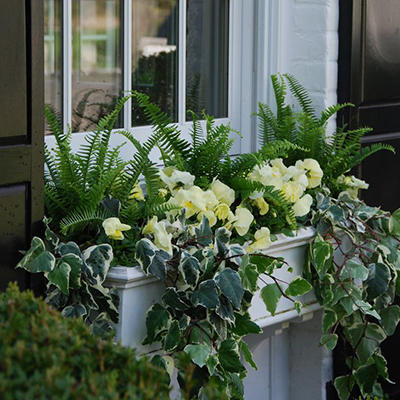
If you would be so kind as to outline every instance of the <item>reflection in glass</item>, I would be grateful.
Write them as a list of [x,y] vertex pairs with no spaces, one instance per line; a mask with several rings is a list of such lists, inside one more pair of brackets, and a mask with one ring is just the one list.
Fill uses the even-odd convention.
[[186,57],[186,108],[200,114],[203,110],[217,118],[228,117],[228,58],[229,36],[229,0],[187,0],[187,34]]
[[[74,132],[78,132],[91,130],[100,119],[111,111],[122,94],[122,59],[121,36],[121,0],[72,0],[72,48],[73,52],[72,61],[72,127]],[[122,123],[118,122],[116,127],[120,127]]]
[[[61,0],[44,0],[44,27],[45,31],[44,42],[44,55],[45,91],[45,103],[51,106],[56,113],[61,115],[62,107],[62,45],[61,22]],[[47,126],[46,129],[45,134],[51,134]]]
[[[177,120],[177,80],[178,54],[177,50],[178,34],[178,0],[132,0],[132,89],[149,95],[151,101],[155,103],[175,121]],[[132,116],[132,126],[138,126],[150,124],[141,110],[133,101]]]

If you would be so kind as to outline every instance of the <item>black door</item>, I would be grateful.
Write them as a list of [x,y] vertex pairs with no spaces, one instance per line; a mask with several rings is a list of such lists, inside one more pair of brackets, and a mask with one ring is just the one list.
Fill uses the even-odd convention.
[[[353,102],[356,107],[349,112],[341,114],[339,124],[349,123],[350,127],[369,126],[375,129],[364,139],[364,143],[370,145],[377,142],[389,143],[397,150],[397,156],[385,151],[376,154],[362,164],[358,174],[371,185],[369,190],[365,192],[364,199],[369,205],[380,206],[386,210],[393,211],[400,207],[400,0],[340,0],[339,46],[339,102]],[[400,328],[394,335],[385,341],[383,347],[384,354],[388,361],[391,378],[397,385],[384,385],[385,392],[391,395],[391,399],[400,399]],[[336,361],[343,360],[339,354]],[[341,365],[337,365],[339,373]]]
[[0,167],[0,290],[4,289],[10,280],[17,280],[22,288],[29,285],[29,277],[21,271],[13,269],[21,256],[18,251],[27,248],[32,235],[40,231],[43,212],[43,142],[44,138],[43,93],[43,0],[0,0]]

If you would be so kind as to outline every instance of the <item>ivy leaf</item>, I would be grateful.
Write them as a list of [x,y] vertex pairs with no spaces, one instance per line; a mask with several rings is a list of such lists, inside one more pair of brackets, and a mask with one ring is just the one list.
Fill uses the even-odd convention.
[[229,258],[229,261],[234,264],[238,266],[242,265],[242,261],[243,257],[247,255],[245,249],[241,246],[237,244],[233,244],[228,248],[228,252],[225,258]]
[[256,370],[258,369],[257,366],[254,361],[253,358],[252,354],[249,348],[247,343],[243,340],[242,339],[239,343],[239,347],[244,359],[252,368]]
[[389,336],[393,335],[400,320],[400,307],[396,305],[393,305],[380,311],[379,312],[381,319],[381,325],[385,331],[388,336]]
[[189,327],[191,319],[190,318],[190,317],[184,314],[180,319],[179,322],[179,326],[182,332],[183,331],[184,331]]
[[31,273],[47,272],[51,272],[54,268],[56,264],[56,260],[53,254],[47,251],[46,251],[44,242],[39,237],[34,237],[31,242],[31,246],[22,259],[17,265],[16,268],[22,268],[26,270]]
[[245,370],[243,365],[240,360],[240,357],[238,351],[238,346],[234,339],[227,339],[222,342],[219,349],[218,354],[219,360],[221,365],[224,370],[230,372],[239,373]]
[[204,344],[189,344],[184,348],[184,352],[189,355],[193,362],[201,368],[205,366],[208,356],[210,356],[211,352],[210,347]]
[[240,310],[241,302],[243,297],[244,291],[243,287],[240,280],[239,274],[235,271],[229,268],[225,268],[222,272],[215,277],[215,282],[222,292],[229,300],[232,304],[235,309]]
[[376,368],[377,366],[378,374],[381,376],[385,379],[388,380],[389,376],[388,374],[387,361],[381,354],[375,354],[374,357]]
[[386,334],[380,326],[376,324],[370,323],[368,325],[363,338],[361,339],[360,343],[357,348],[356,352],[362,364],[366,364],[371,356],[375,353],[379,346],[382,341],[386,338]]
[[227,338],[228,334],[228,329],[227,322],[221,318],[214,312],[208,312],[208,319],[215,332],[216,332],[218,336],[221,340],[225,340]]
[[275,284],[269,284],[261,289],[261,291],[260,295],[265,304],[267,309],[271,314],[273,316],[274,316],[280,299],[282,297],[282,293],[279,288],[277,283],[273,283]]
[[186,258],[181,262],[179,266],[179,270],[185,282],[193,289],[195,288],[198,282],[200,275],[200,265],[198,260],[194,257],[190,257],[192,256]]
[[118,308],[119,299],[117,295],[111,290],[100,285],[95,285],[93,286],[87,286],[90,292],[98,305],[100,310],[102,310],[107,313],[108,317],[115,323],[118,323],[119,319],[119,315]]
[[334,385],[337,391],[340,400],[348,400],[350,396],[350,391],[353,389],[355,380],[353,376],[347,375],[346,376],[342,376],[338,377],[334,380]]
[[286,295],[295,297],[304,295],[305,294],[312,290],[312,287],[310,283],[304,279],[300,277],[295,277],[290,283],[288,287],[285,291]]
[[51,272],[46,275],[49,281],[60,289],[65,295],[69,295],[69,280],[71,269],[70,265],[66,263],[61,259],[59,259],[55,267]]
[[225,228],[218,228],[216,232],[215,231],[214,250],[214,255],[218,257],[222,257],[226,255],[229,250],[228,245],[230,240],[231,232]]
[[149,239],[145,238],[140,240],[136,243],[136,259],[144,272],[148,275],[148,269],[155,254],[157,250],[157,248]]
[[83,262],[81,258],[75,254],[70,253],[65,255],[61,258],[62,261],[70,266],[69,287],[73,289],[79,289],[81,286],[81,273],[83,266]]
[[192,327],[190,334],[189,343],[192,344],[205,344],[211,347],[212,329],[208,320],[203,320],[202,321],[196,322]]
[[61,314],[69,318],[73,317],[78,318],[85,317],[83,316],[87,315],[87,311],[85,307],[81,304],[76,304],[74,305],[68,306],[62,310]]
[[83,259],[85,263],[85,271],[93,285],[101,285],[104,281],[108,272],[113,258],[113,254],[112,247],[107,244],[101,244],[99,245],[91,246],[82,253]]
[[369,272],[368,268],[366,268],[358,258],[353,258],[349,260],[348,260],[345,265],[341,271],[340,276],[343,279],[360,279],[364,281],[368,278]]
[[62,256],[69,254],[74,254],[80,257],[82,257],[82,254],[78,245],[74,242],[71,241],[66,243],[61,243],[57,249],[57,252]]
[[313,262],[315,268],[317,272],[320,279],[324,279],[327,272],[332,268],[333,254],[334,250],[332,245],[324,240],[320,234],[318,234],[312,246]]
[[389,222],[389,227],[390,231],[394,236],[399,237],[400,237],[400,209],[398,209],[392,214],[390,219]]
[[198,228],[195,228],[196,240],[199,243],[205,246],[209,246],[212,242],[212,230],[210,229],[209,220],[205,217],[204,216]]
[[216,314],[231,324],[235,322],[234,312],[231,304],[229,300],[223,295],[221,295],[219,299],[220,299],[220,305],[216,310]]
[[323,332],[326,333],[337,321],[337,315],[335,311],[331,309],[328,308],[324,310],[323,325]]
[[243,265],[245,264],[243,262],[238,271],[241,279],[242,284],[244,288],[244,289],[248,290],[253,293],[257,290],[257,283],[259,275],[256,265],[252,264]]
[[164,250],[157,249],[154,255],[151,260],[148,270],[151,274],[158,278],[163,282],[165,282],[167,278],[167,268],[166,264],[169,259],[170,259],[170,255]]
[[206,365],[208,369],[210,375],[214,375],[216,368],[219,363],[217,356],[213,355],[209,355],[206,360]]
[[259,274],[261,274],[265,273],[269,275],[272,275],[275,270],[280,268],[283,266],[283,262],[284,260],[280,258],[274,258],[270,257],[260,254],[252,254],[250,257],[250,263],[256,265]]
[[373,386],[376,381],[378,377],[378,370],[376,364],[370,365],[364,365],[357,369],[355,374],[355,378],[360,389],[363,395],[366,396],[372,392]]
[[179,345],[181,337],[181,333],[178,321],[173,321],[171,324],[167,334],[164,341],[164,346],[163,346],[165,351],[168,352],[175,350],[178,345]]
[[387,291],[391,276],[389,268],[383,263],[374,263],[369,265],[369,275],[366,281],[368,288],[367,286],[368,299],[371,300],[376,298]]
[[165,292],[162,297],[162,301],[166,307],[169,307],[175,310],[184,311],[190,308],[191,306],[188,298],[186,293],[182,291],[177,291],[174,287],[170,287],[165,290]]
[[207,309],[214,309],[220,306],[220,301],[218,295],[216,284],[214,280],[206,280],[200,284],[198,290],[192,293],[191,299],[194,305],[196,306],[200,305]]
[[258,334],[262,333],[262,329],[254,322],[252,320],[249,314],[247,313],[243,315],[239,314],[240,313],[235,313],[235,325],[232,330],[232,332],[240,336],[245,336],[248,334]]
[[338,335],[336,334],[326,334],[322,336],[320,343],[321,346],[326,346],[328,350],[332,351],[336,346],[338,339]]
[[146,316],[147,337],[144,342],[151,344],[156,340],[157,335],[163,331],[167,331],[171,323],[172,318],[168,311],[163,307],[159,304],[155,304],[147,311]]

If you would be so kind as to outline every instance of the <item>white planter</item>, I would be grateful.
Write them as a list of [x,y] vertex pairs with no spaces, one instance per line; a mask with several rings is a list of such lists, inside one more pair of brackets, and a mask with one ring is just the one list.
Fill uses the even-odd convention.
[[[275,316],[271,316],[257,293],[255,294],[250,311],[253,318],[264,330],[264,334],[249,336],[248,341],[259,367],[256,373],[251,368],[245,383],[246,399],[253,400],[281,400],[324,399],[323,388],[325,381],[330,379],[330,356],[318,348],[318,340],[321,330],[321,324],[318,318],[313,320],[311,329],[307,324],[292,324],[312,320],[315,311],[320,318],[320,307],[311,293],[298,299],[309,306],[303,309],[301,318],[298,316],[291,301],[282,298]],[[137,348],[139,355],[160,349],[157,345],[151,347],[140,345],[146,334],[145,313],[152,304],[159,301],[166,286],[155,278],[145,276],[139,267],[117,267],[110,270],[105,285],[117,287],[120,295],[120,322],[116,327],[117,337],[124,345]],[[315,235],[314,228],[307,228],[299,231],[295,237],[291,238],[281,235],[264,253],[276,257],[283,257],[293,270],[292,274],[284,267],[273,274],[277,278],[289,282],[297,275],[301,275],[305,257],[306,247]],[[317,358],[311,357],[308,363],[307,358],[290,348],[290,341],[308,341],[308,351],[313,351]],[[311,381],[309,387],[297,393],[296,385],[304,383],[304,371],[308,368]],[[314,344],[314,348],[309,348],[311,340]],[[260,288],[265,284],[259,282]]]

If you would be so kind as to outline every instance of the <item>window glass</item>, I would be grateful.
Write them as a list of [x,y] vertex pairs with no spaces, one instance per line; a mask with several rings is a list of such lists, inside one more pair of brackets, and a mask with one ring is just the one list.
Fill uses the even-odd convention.
[[[90,131],[98,121],[112,110],[117,100],[121,97],[123,89],[122,84],[121,8],[121,0],[72,0],[72,128],[74,132]],[[121,127],[121,122],[118,122],[116,127]]]
[[[132,0],[132,89],[150,95],[150,100],[156,104],[176,121],[178,110],[177,94],[178,54],[177,48],[178,38],[178,0]],[[143,114],[142,110],[133,101],[132,116],[132,126],[148,125],[148,121]]]
[[[51,106],[55,112],[61,116],[62,106],[62,42],[61,19],[61,1],[53,0],[44,0],[44,27],[45,31],[44,42],[44,53],[45,59],[44,63],[45,83],[45,103]],[[50,134],[48,127],[46,127],[46,134]]]
[[228,59],[229,37],[229,0],[187,0],[187,30],[186,65],[186,108],[200,114],[203,110],[217,118],[228,117]]

